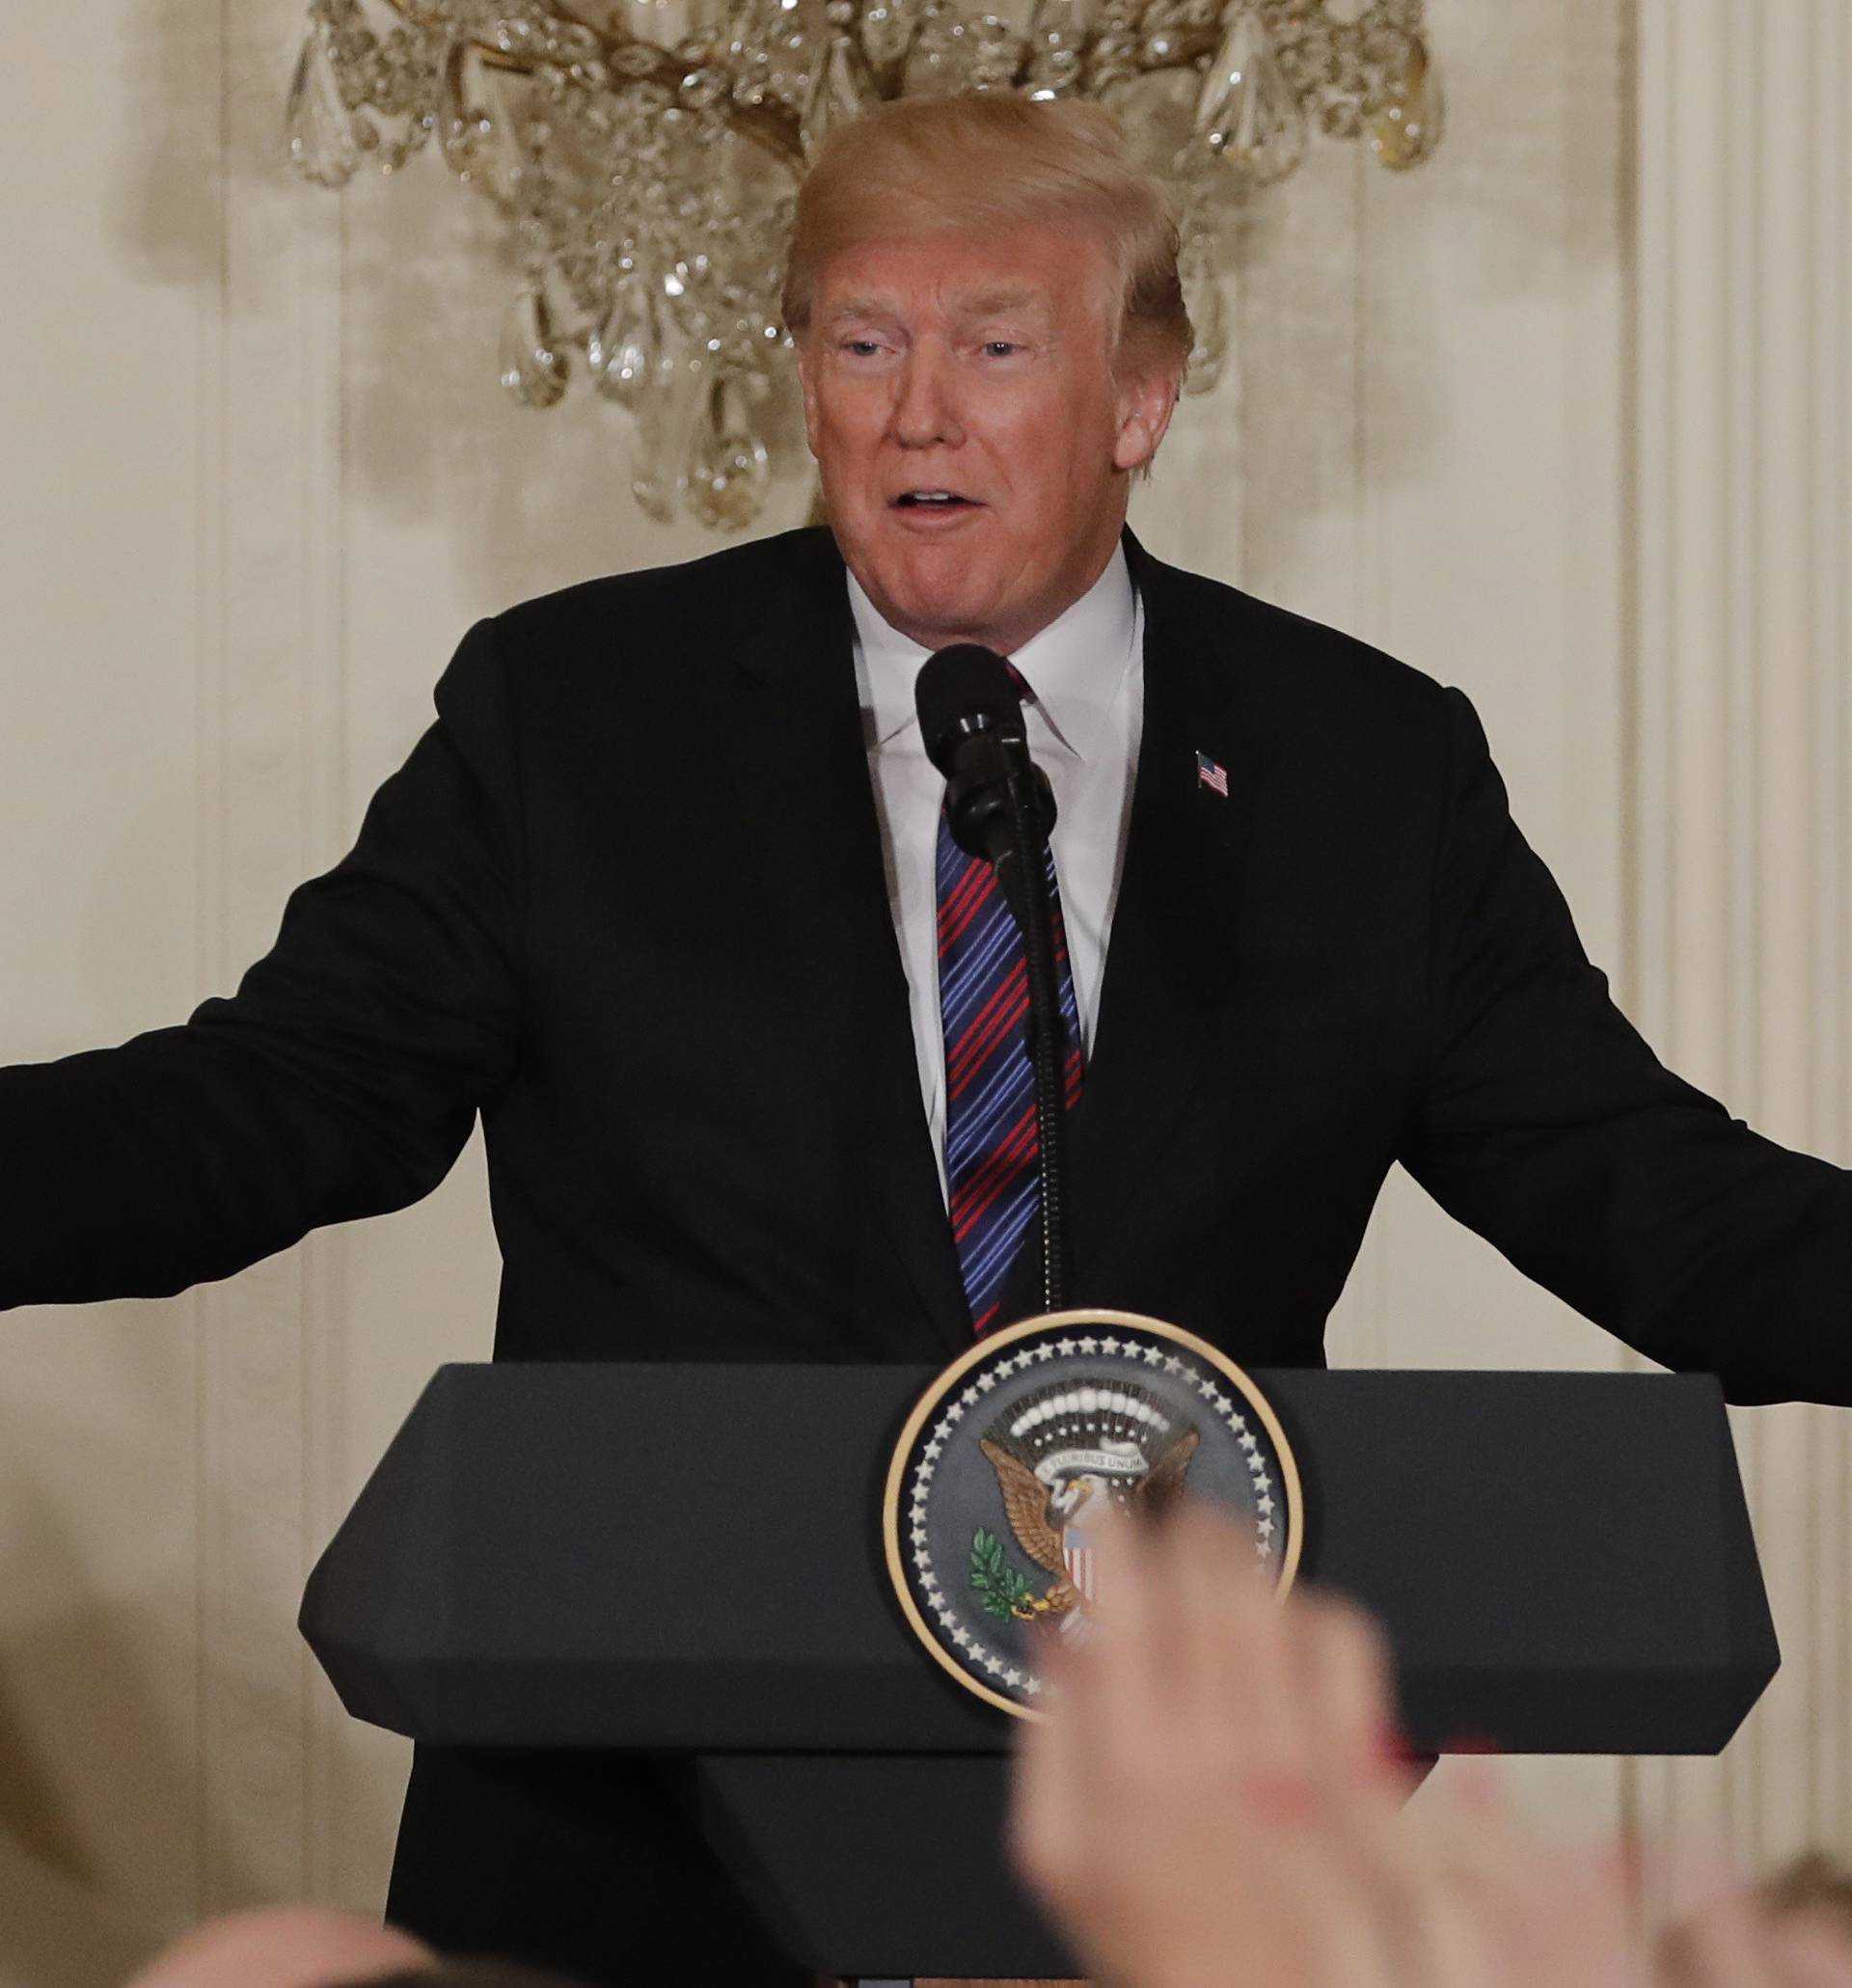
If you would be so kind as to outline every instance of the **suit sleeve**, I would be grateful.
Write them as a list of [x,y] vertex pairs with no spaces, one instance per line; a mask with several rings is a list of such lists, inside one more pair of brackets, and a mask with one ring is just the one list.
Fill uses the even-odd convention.
[[184,1025],[158,1029],[118,1047],[0,1072],[0,1306],[164,1294],[229,1274],[294,1242],[312,1228],[403,1207],[438,1185],[467,1138],[477,1108],[506,1079],[516,1033],[521,858],[514,738],[493,625],[482,622],[466,638],[437,689],[437,721],[371,801],[355,847],[336,868],[291,894],[273,951],[249,969],[233,998],[206,1000]]
[[1514,1266],[1642,1352],[1674,1369],[1716,1372],[1731,1401],[1852,1402],[1847,1325],[1852,1307],[1852,1173],[1771,1143],[1664,1068],[1611,1000],[1605,976],[1588,962],[1558,886],[1510,819],[1505,791],[1469,701],[1450,690],[1447,800],[1435,870],[1432,1055],[1425,1097],[1402,1156],[1407,1169],[1448,1212],[1492,1242]]

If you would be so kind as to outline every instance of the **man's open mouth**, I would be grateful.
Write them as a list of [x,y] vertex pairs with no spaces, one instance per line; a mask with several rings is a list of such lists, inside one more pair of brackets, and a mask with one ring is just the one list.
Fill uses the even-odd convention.
[[956,492],[935,489],[918,489],[902,493],[891,501],[895,507],[914,509],[945,511],[975,507],[976,502]]

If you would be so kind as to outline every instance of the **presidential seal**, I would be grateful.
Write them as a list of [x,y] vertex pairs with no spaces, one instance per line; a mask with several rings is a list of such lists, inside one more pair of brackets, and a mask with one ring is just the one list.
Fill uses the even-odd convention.
[[1045,1638],[1085,1635],[1096,1589],[1094,1543],[1100,1519],[1107,1511],[1155,1515],[1186,1494],[1218,1504],[1251,1527],[1257,1554],[1284,1591],[1295,1574],[1303,1534],[1298,1472],[1279,1421],[1247,1375],[1216,1348],[1177,1327],[1126,1312],[1076,1309],[1024,1321],[977,1343],[940,1374],[910,1416],[894,1450],[885,1486],[884,1519],[887,1563],[904,1613],[933,1657],[973,1693],[1017,1716],[1035,1716]]

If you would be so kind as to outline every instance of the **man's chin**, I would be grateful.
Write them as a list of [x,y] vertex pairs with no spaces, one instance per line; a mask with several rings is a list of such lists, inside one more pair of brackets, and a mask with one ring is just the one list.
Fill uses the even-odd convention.
[[893,628],[932,648],[962,640],[984,640],[984,631],[994,625],[995,588],[982,585],[976,575],[958,570],[951,561],[909,562],[904,565],[886,563],[858,577],[880,613]]
[[889,624],[922,645],[934,649],[964,641],[990,643],[995,628],[994,616],[989,610],[990,604],[955,591],[912,591],[893,596],[881,612]]
[[993,532],[961,531],[942,535],[906,533],[887,530],[885,513],[862,515],[850,530],[837,529],[838,543],[852,570],[884,621],[930,649],[967,640],[997,645],[993,640],[1009,588],[998,568],[1010,565]]

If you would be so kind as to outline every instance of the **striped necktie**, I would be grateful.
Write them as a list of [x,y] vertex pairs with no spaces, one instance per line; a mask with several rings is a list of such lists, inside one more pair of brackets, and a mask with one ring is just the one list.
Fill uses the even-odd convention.
[[[950,1216],[973,1328],[980,1336],[997,1323],[1003,1286],[1026,1233],[1037,1223],[1041,1200],[1033,1071],[1027,1045],[1028,990],[1025,956],[1019,929],[989,863],[959,849],[941,808],[937,852],[938,949],[946,1087],[946,1164]],[[1051,852],[1048,858],[1061,1013],[1065,1023],[1067,1105],[1071,1108],[1080,1093],[1084,1074],[1076,1000]]]

